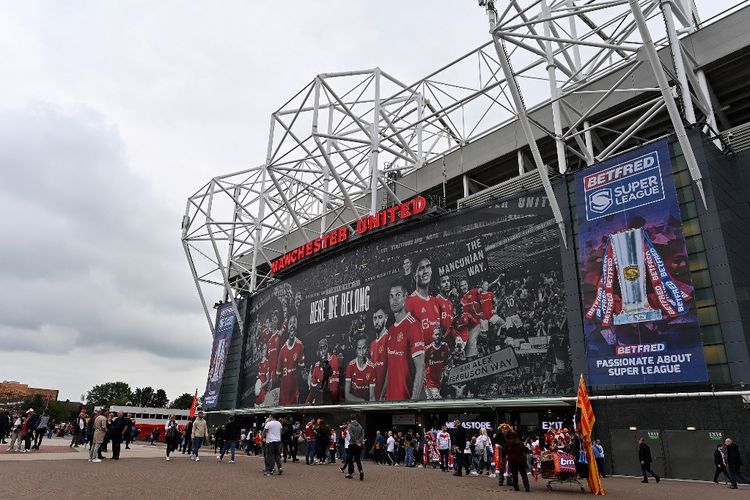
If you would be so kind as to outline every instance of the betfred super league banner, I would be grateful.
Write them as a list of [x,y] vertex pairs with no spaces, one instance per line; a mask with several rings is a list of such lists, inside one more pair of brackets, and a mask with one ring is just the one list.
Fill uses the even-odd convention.
[[577,173],[576,186],[579,228],[578,241],[584,323],[590,383],[596,385],[621,384],[646,384],[703,381],[707,379],[702,343],[688,264],[687,254],[667,141],[661,140]]
[[231,303],[225,303],[218,308],[210,363],[206,389],[204,395],[204,401],[203,408],[209,410],[214,409],[218,407],[218,398],[221,385],[223,380],[223,376],[232,336],[236,322],[234,312]]
[[386,234],[369,233],[349,247],[303,267],[252,297],[249,302],[239,405],[245,407],[437,399],[496,398],[506,395],[572,394],[572,379],[558,233],[546,198],[540,192],[444,216],[420,220]]

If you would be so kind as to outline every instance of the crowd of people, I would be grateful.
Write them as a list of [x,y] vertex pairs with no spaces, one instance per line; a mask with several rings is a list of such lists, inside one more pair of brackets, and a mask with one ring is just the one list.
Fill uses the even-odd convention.
[[[529,491],[529,476],[539,477],[545,461],[560,451],[574,457],[576,477],[588,478],[589,464],[581,434],[564,429],[550,430],[542,435],[530,434],[524,437],[503,422],[497,429],[467,430],[460,421],[429,429],[377,431],[369,440],[355,414],[341,427],[329,425],[325,420],[310,418],[306,423],[287,417],[276,418],[271,414],[260,427],[243,428],[235,416],[229,416],[227,423],[210,430],[201,410],[181,426],[172,415],[164,425],[166,461],[170,461],[172,453],[181,453],[197,463],[204,447],[212,448],[217,460],[235,463],[237,453],[264,457],[264,475],[280,475],[284,472],[283,463],[300,461],[303,454],[307,465],[337,464],[346,478],[354,478],[355,464],[360,480],[364,480],[363,456],[370,456],[376,465],[439,468],[445,472],[452,471],[455,476],[488,476],[519,490],[521,483]],[[4,445],[10,440],[8,451],[27,452],[39,449],[44,438],[72,436],[69,447],[88,446],[89,462],[100,463],[111,445],[111,459],[119,460],[123,442],[127,450],[137,435],[137,428],[132,416],[119,412],[114,416],[104,407],[89,417],[83,411],[70,423],[57,423],[44,411],[38,413],[31,409],[24,412],[0,411],[0,439]],[[715,484],[722,473],[736,490],[740,481],[750,484],[750,478],[742,469],[743,463],[739,448],[729,437],[714,450]],[[637,453],[645,484],[651,476],[658,484],[660,477],[650,468],[653,460],[650,448],[644,438],[639,438]],[[606,477],[607,466],[603,444],[597,439],[592,446],[599,476]],[[151,445],[159,440],[160,428],[150,434]]]
[[6,435],[10,438],[8,451],[27,453],[39,449],[44,438],[51,438],[53,434],[60,434],[60,425],[51,417],[46,409],[41,412],[35,412],[32,407],[26,411],[0,412],[0,435],[3,444],[6,444]]

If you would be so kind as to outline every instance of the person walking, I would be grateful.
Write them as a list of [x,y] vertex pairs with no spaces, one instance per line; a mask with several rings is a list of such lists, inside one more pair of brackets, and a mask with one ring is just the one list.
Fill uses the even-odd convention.
[[454,449],[455,466],[456,470],[453,475],[460,477],[463,475],[463,471],[464,451],[467,446],[466,432],[459,419],[455,419],[454,422],[455,431]]
[[440,466],[442,471],[445,472],[449,470],[448,461],[448,457],[450,452],[451,446],[451,439],[450,435],[447,430],[447,426],[443,425],[441,431],[437,433],[436,438],[437,442],[437,446],[440,458]]
[[193,423],[196,417],[190,417],[184,433],[184,440],[180,451],[183,454],[192,450],[192,439]]
[[166,461],[170,461],[170,454],[176,450],[182,437],[174,415],[170,415],[168,420],[165,424],[165,433],[166,455]]
[[385,438],[380,431],[376,431],[376,434],[373,447],[374,451],[374,459],[376,464],[384,464],[385,462],[384,460]]
[[527,472],[527,462],[526,455],[530,451],[519,438],[515,432],[510,432],[505,447],[505,453],[510,471],[511,478],[511,483],[515,491],[519,491],[518,476],[520,473],[526,493],[530,490]]
[[208,431],[207,424],[202,411],[198,411],[198,415],[193,423],[193,427],[192,431],[193,435],[193,445],[191,459],[196,462],[200,462],[199,453],[204,440],[208,439]]
[[730,480],[726,465],[726,451],[725,446],[722,442],[721,444],[717,444],[717,447],[714,451],[714,456],[715,472],[713,480],[714,483],[718,484],[718,478],[720,473],[723,473],[727,480]]
[[39,418],[33,430],[34,436],[34,440],[31,449],[39,450],[42,441],[44,437],[48,431],[48,426],[50,422],[50,418],[49,413],[47,409],[45,409],[42,414]]
[[92,439],[89,451],[89,461],[95,463],[99,463],[103,460],[100,457],[100,448],[107,432],[107,423],[109,412],[105,407],[99,414],[92,418],[93,424],[91,425],[92,431]]
[[605,460],[605,456],[604,449],[599,439],[597,439],[593,445],[593,450],[595,459],[600,477],[606,478],[607,477],[604,472]]
[[490,462],[489,458],[492,447],[491,439],[489,437],[485,428],[481,428],[479,434],[476,439],[475,446],[476,453],[478,464],[477,472],[481,475],[486,468],[486,475],[489,475],[490,471]]
[[292,458],[292,462],[297,462],[298,460],[297,456],[298,452],[299,445],[302,434],[301,426],[299,421],[295,421],[292,426],[292,440],[290,448],[290,453]]
[[740,469],[743,464],[739,448],[733,441],[731,438],[726,438],[724,443],[726,448],[726,462],[731,484],[729,488],[734,489],[738,488],[737,484],[738,480],[750,485],[750,478]]
[[240,437],[241,431],[240,425],[236,420],[234,415],[229,417],[228,422],[225,427],[224,434],[225,437],[223,446],[220,453],[216,458],[222,461],[226,452],[230,450],[230,459],[229,463],[231,464],[235,463],[235,454],[237,443]]
[[349,479],[353,479],[354,467],[354,462],[356,462],[360,481],[364,480],[364,471],[361,462],[361,455],[364,444],[364,430],[356,419],[356,415],[352,415],[348,427],[348,437],[349,443],[347,451],[347,462],[348,470],[345,477]]
[[264,475],[269,476],[274,475],[274,464],[277,468],[277,474],[281,475],[283,472],[280,454],[282,425],[273,415],[269,415],[264,427],[263,431],[266,444],[265,453],[265,468]]
[[642,483],[648,483],[648,478],[647,473],[651,474],[655,479],[658,484],[661,481],[658,475],[651,470],[652,457],[650,447],[645,442],[645,438],[640,437],[638,441],[639,445],[638,454],[643,476]]

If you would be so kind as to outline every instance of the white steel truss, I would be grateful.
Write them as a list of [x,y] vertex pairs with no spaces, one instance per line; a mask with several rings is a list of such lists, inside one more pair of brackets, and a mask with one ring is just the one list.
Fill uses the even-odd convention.
[[[223,300],[233,300],[274,282],[269,263],[289,249],[380,209],[385,201],[394,204],[417,194],[417,190],[400,180],[419,169],[444,162],[447,155],[517,120],[524,136],[518,147],[527,146],[538,170],[565,243],[566,231],[547,175],[549,165],[565,174],[571,159],[589,164],[607,159],[632,146],[640,130],[666,110],[685,157],[693,181],[703,197],[701,174],[686,135],[685,124],[703,123],[717,130],[706,78],[682,48],[678,35],[696,30],[700,24],[692,0],[508,0],[498,12],[495,1],[478,0],[490,18],[490,41],[408,86],[379,68],[318,75],[271,115],[266,160],[254,168],[215,177],[189,198],[182,224],[183,247],[212,333],[213,325],[205,287],[223,289]],[[642,96],[641,102],[600,117],[612,99]],[[544,163],[537,143],[545,138],[555,141],[556,161]],[[650,67],[651,83],[645,86],[635,76]],[[597,137],[602,132],[615,137],[604,144]],[[536,118],[546,111],[552,122]],[[670,54],[668,65],[659,57],[665,53]]]

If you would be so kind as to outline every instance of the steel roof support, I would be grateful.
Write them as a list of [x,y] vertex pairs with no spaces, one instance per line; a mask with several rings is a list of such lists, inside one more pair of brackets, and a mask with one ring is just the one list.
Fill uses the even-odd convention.
[[509,58],[502,39],[498,36],[495,30],[496,20],[496,12],[488,7],[487,11],[489,18],[493,40],[505,78],[515,106],[515,112],[531,150],[532,156],[540,177],[557,225],[560,231],[563,244],[567,247],[567,238],[565,226],[559,206],[548,176],[547,168],[542,159],[529,121],[525,105],[514,73],[511,68]]
[[643,48],[656,77],[658,84],[678,140],[684,156],[692,179],[698,190],[705,209],[708,209],[702,181],[702,176],[680,115],[668,84],[667,79],[660,61],[642,10],[637,0],[629,0],[633,15],[643,40]]

